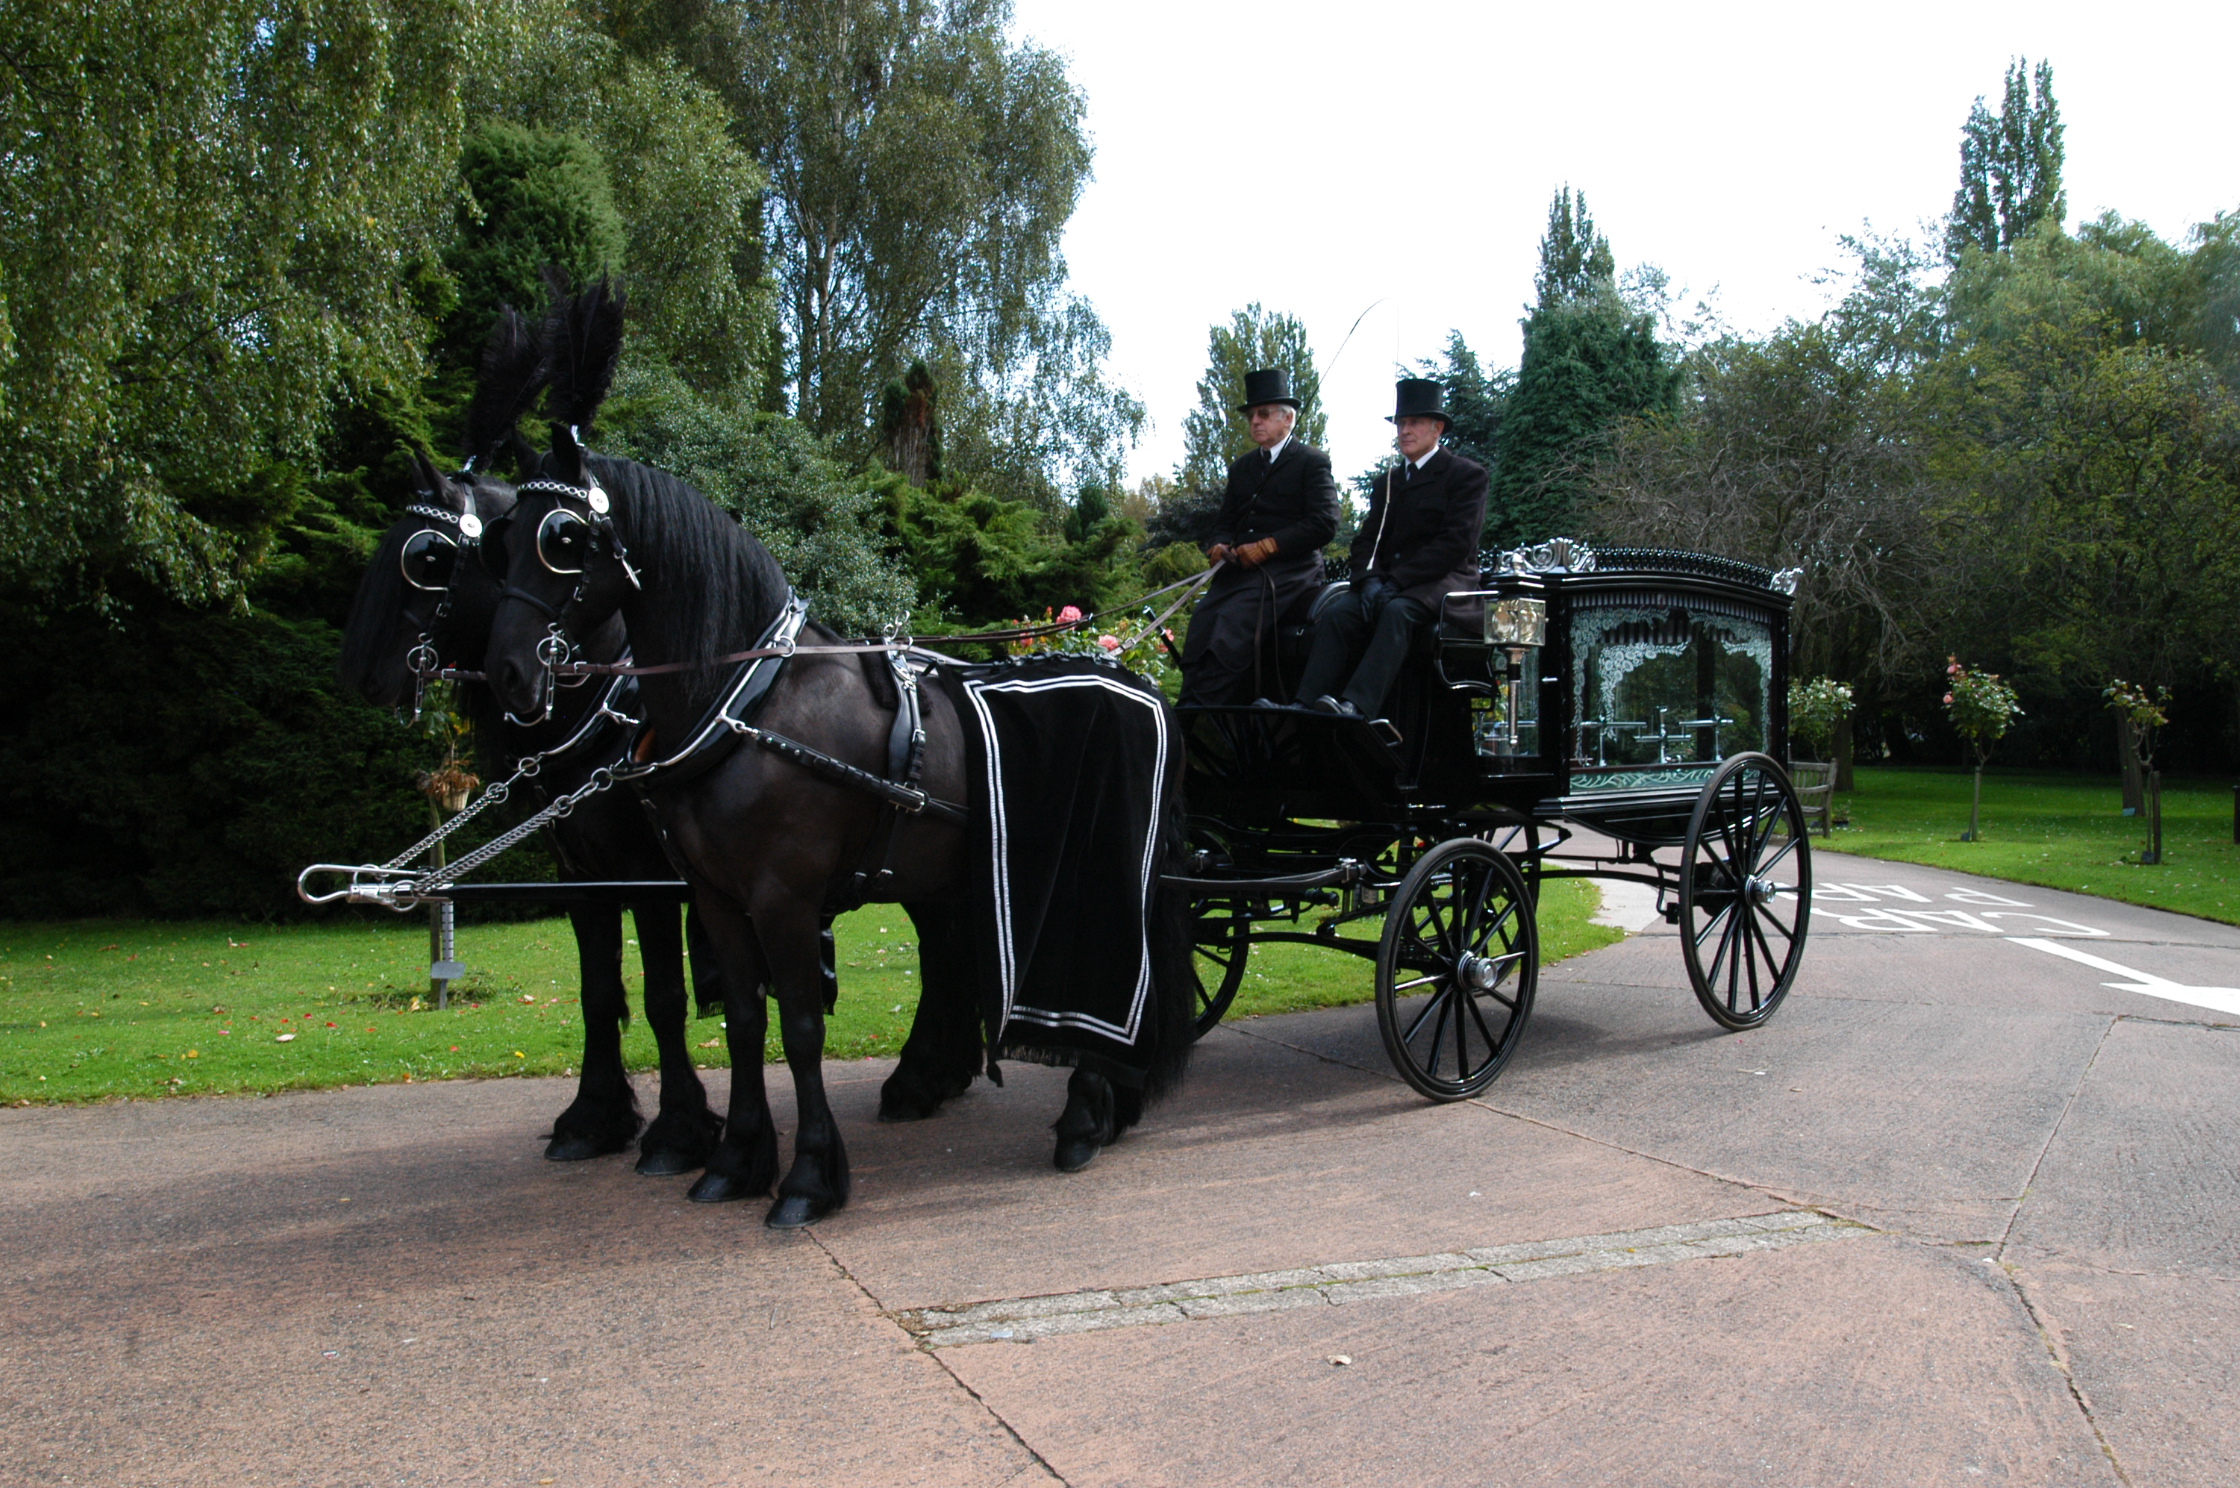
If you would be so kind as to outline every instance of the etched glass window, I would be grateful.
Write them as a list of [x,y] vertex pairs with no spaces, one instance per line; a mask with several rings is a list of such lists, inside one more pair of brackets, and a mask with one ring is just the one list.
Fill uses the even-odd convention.
[[1714,762],[1741,751],[1765,749],[1773,666],[1771,629],[1765,622],[1697,610],[1684,604],[1578,609],[1571,618],[1574,693],[1579,723],[1571,744],[1574,766],[1625,769]]

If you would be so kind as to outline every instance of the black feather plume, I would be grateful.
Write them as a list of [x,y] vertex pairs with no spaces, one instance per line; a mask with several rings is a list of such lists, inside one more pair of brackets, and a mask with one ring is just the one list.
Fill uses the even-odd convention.
[[529,322],[509,305],[502,307],[487,340],[479,363],[477,384],[466,413],[463,442],[465,458],[474,463],[486,459],[516,431],[519,421],[532,405],[550,375],[543,342]]
[[573,296],[558,295],[545,320],[545,353],[550,366],[551,416],[560,424],[587,430],[610,390],[621,351],[624,332],[625,297],[609,276],[605,275]]

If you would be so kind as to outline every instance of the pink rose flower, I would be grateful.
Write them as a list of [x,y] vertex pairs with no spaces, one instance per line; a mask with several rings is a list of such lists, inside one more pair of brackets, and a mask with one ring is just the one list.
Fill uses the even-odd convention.
[[1060,610],[1057,618],[1061,622],[1077,622],[1083,618],[1081,610],[1077,606],[1069,605]]
[[1115,635],[1105,634],[1097,637],[1097,644],[1108,652],[1118,651],[1120,644],[1119,639]]
[[1952,705],[1954,698],[1952,693],[1944,694],[1943,703],[1948,706]]

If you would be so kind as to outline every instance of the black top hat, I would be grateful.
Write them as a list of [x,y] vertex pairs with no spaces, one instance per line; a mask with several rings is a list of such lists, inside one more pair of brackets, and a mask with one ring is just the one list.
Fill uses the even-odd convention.
[[1411,416],[1435,417],[1451,428],[1452,419],[1443,406],[1444,386],[1432,379],[1410,378],[1397,382],[1396,411],[1387,421],[1396,423],[1400,418]]
[[1245,401],[1237,405],[1238,411],[1246,411],[1253,407],[1272,404],[1288,405],[1296,410],[1300,407],[1299,400],[1292,395],[1288,370],[1283,367],[1248,371],[1245,376]]

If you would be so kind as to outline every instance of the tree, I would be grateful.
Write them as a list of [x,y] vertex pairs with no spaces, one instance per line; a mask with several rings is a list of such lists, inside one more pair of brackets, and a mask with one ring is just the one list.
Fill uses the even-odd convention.
[[1575,505],[1585,490],[1585,472],[1617,424],[1635,415],[1672,409],[1680,379],[1655,337],[1655,315],[1629,304],[1617,288],[1612,250],[1587,211],[1583,194],[1565,187],[1552,200],[1534,281],[1538,298],[1524,325],[1524,355],[1513,386],[1503,400],[1495,436],[1484,542],[1500,548],[1553,536],[1573,525]]
[[1415,375],[1440,381],[1446,389],[1446,406],[1453,418],[1443,443],[1460,454],[1490,469],[1496,464],[1501,422],[1517,379],[1513,369],[1485,370],[1459,330],[1451,331],[1444,361],[1426,360],[1418,365]]
[[1542,239],[1534,283],[1538,308],[1546,308],[1567,301],[1593,297],[1616,280],[1615,262],[1608,239],[1597,231],[1582,192],[1566,186],[1556,193],[1550,205],[1547,229]]
[[1968,248],[1993,253],[2010,247],[2042,221],[2059,228],[2067,210],[2062,180],[2064,129],[2051,88],[2051,64],[2041,60],[2032,74],[2025,59],[2018,58],[2008,67],[2000,114],[1994,119],[1979,94],[1962,129],[1960,177],[1946,231],[1946,257],[1956,267]]
[[482,124],[468,136],[459,167],[466,193],[458,208],[458,234],[444,256],[458,293],[447,336],[455,364],[469,366],[500,307],[508,304],[534,313],[546,298],[546,269],[559,270],[570,283],[621,270],[626,231],[610,190],[606,161],[582,138],[494,121]]
[[122,592],[170,594],[198,602],[236,600],[302,486],[275,468],[314,466],[345,391],[410,388],[420,375],[427,324],[441,309],[441,278],[427,271],[447,227],[461,125],[461,82],[478,53],[478,10],[457,0],[342,0],[315,8],[243,3],[151,7],[112,0],[53,5],[7,0],[0,8],[0,117],[10,164],[0,176],[0,455],[11,475],[0,501],[0,569],[11,586],[60,601],[114,606]]
[[937,413],[937,390],[934,378],[923,361],[914,361],[903,377],[888,383],[883,393],[879,434],[880,454],[888,468],[905,477],[913,486],[921,488],[941,474],[941,439]]
[[1327,416],[1320,399],[1319,377],[1303,323],[1288,313],[1267,311],[1256,301],[1232,314],[1228,324],[1209,327],[1207,371],[1197,384],[1198,406],[1184,418],[1185,456],[1176,478],[1185,490],[1219,492],[1224,486],[1229,462],[1253,447],[1247,416],[1236,407],[1243,394],[1245,373],[1254,369],[1283,368],[1290,373],[1292,392],[1301,402],[1293,436],[1318,447],[1326,440]]
[[723,87],[742,134],[769,172],[765,209],[785,330],[786,380],[795,413],[819,432],[860,439],[874,394],[913,355],[956,355],[967,377],[1004,376],[1050,318],[1063,313],[1060,236],[1089,173],[1090,149],[1081,124],[1086,103],[1055,54],[1008,38],[1008,0],[742,0],[708,11],[706,51],[734,65]]

